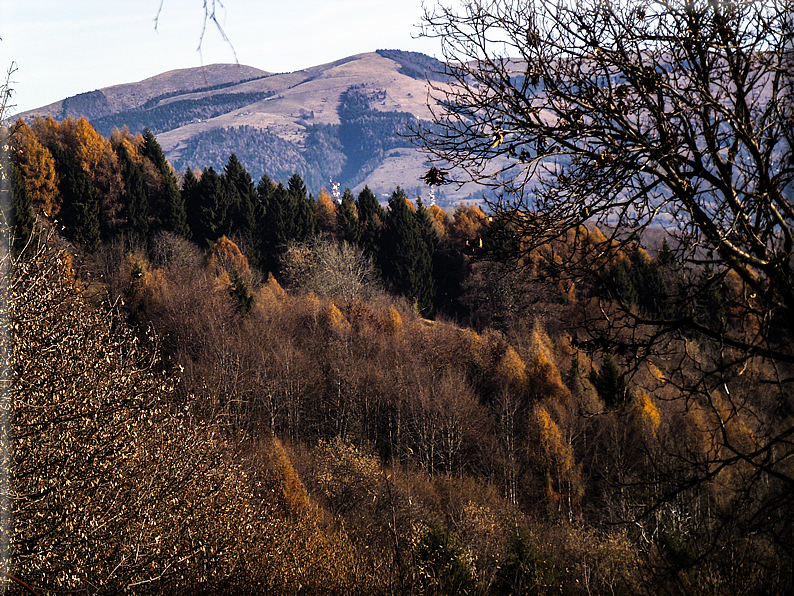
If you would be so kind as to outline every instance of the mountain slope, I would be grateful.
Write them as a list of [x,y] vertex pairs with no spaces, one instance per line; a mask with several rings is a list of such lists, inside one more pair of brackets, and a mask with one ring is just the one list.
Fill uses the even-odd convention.
[[[264,174],[284,183],[292,173],[300,173],[313,193],[335,180],[358,191],[366,184],[379,195],[389,194],[399,183],[411,196],[428,194],[420,179],[428,164],[406,137],[411,123],[429,118],[426,78],[442,80],[443,64],[422,54],[392,50],[379,50],[290,73],[275,74],[247,66],[223,64],[168,72],[140,82],[110,87],[72,97],[20,116],[31,117],[34,113],[57,118],[84,116],[104,135],[125,125],[136,133],[148,127],[154,132],[172,164],[178,169],[212,167],[221,170],[233,151],[256,180]],[[470,187],[447,192],[446,200],[460,200],[475,191]]]

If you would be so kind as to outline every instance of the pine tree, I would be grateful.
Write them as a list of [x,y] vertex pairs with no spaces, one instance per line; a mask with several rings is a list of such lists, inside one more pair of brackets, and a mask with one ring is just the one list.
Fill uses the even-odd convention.
[[311,197],[307,195],[307,189],[301,177],[297,174],[293,174],[288,183],[288,191],[294,201],[295,207],[293,234],[291,239],[301,242],[312,238],[316,232],[316,218],[314,201]]
[[630,256],[633,272],[638,304],[644,314],[654,319],[666,319],[672,316],[672,309],[670,296],[666,281],[663,276],[658,262],[650,259],[639,247],[635,247]]
[[430,263],[427,280],[426,279],[427,307],[423,310],[429,315],[432,311],[436,296],[436,279],[438,275],[441,264],[438,260],[439,239],[431,216],[429,212],[424,206],[420,198],[417,198],[415,217],[419,233],[421,238],[424,243]]
[[228,203],[228,196],[222,180],[212,167],[204,169],[202,176],[197,185],[189,191],[191,203],[187,205],[188,211],[188,221],[194,240],[203,245],[211,245],[221,236],[225,234],[224,225],[227,221]]
[[180,193],[185,206],[186,222],[186,226],[191,238],[195,238],[195,233],[193,232],[194,226],[198,225],[198,217],[199,211],[197,207],[198,201],[197,194],[198,180],[190,168],[187,168],[182,178],[182,185]]
[[258,265],[266,272],[277,272],[280,258],[293,234],[293,217],[296,206],[290,193],[282,184],[276,185],[268,176],[264,175],[257,186],[257,194],[259,201],[259,220],[257,227],[255,244],[258,248]]
[[162,184],[159,189],[150,196],[150,205],[158,228],[178,234],[185,238],[190,239],[191,235],[187,222],[185,202],[179,190],[176,179],[161,147],[152,132],[147,128],[143,134],[142,155],[153,163],[162,178]]
[[619,408],[630,403],[633,398],[633,393],[629,390],[624,376],[619,370],[611,358],[606,356],[601,368],[597,373],[593,369],[589,375],[589,379],[595,388],[598,394],[605,403],[608,408]]

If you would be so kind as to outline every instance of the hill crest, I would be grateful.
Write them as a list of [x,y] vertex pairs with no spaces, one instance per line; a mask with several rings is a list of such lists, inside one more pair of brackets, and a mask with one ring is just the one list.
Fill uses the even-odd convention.
[[[234,152],[256,180],[264,174],[285,183],[292,173],[299,173],[314,194],[333,180],[358,192],[366,184],[381,197],[389,194],[398,184],[412,196],[427,194],[421,179],[429,164],[406,136],[412,123],[429,119],[427,78],[437,83],[443,81],[444,63],[419,53],[396,50],[378,50],[287,73],[273,73],[246,65],[220,64],[170,71],[138,82],[117,85],[81,94],[19,115],[28,119],[36,114],[60,119],[85,116],[103,136],[126,125],[133,132],[152,129],[175,169],[214,167],[221,170],[229,155]],[[448,190],[439,198],[452,202],[467,198],[476,190],[472,186]]]

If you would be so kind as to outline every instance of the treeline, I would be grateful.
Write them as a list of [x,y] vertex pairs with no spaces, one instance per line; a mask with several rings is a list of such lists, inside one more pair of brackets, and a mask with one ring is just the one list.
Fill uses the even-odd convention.
[[[229,156],[234,153],[257,180],[265,173],[276,181],[286,182],[292,174],[298,173],[310,188],[319,189],[331,176],[352,187],[358,185],[391,148],[411,146],[406,137],[409,125],[415,123],[415,117],[409,113],[375,110],[372,103],[385,99],[385,92],[363,86],[352,86],[341,95],[339,109],[340,125],[320,125],[312,123],[313,113],[303,113],[301,123],[306,129],[306,138],[300,143],[285,140],[270,132],[248,126],[230,127],[201,132],[188,139],[173,165],[180,170],[211,167],[220,172]],[[271,92],[251,93],[225,93],[194,99],[185,99],[147,105],[140,109],[93,118],[90,123],[104,136],[111,137],[113,129],[126,127],[135,134],[150,130],[155,134],[174,129],[199,119],[206,120],[273,96]]]
[[[185,172],[180,189],[167,165],[160,167],[153,135],[115,134],[107,141],[78,120],[17,126],[15,210],[58,220],[80,264],[40,230],[14,261],[10,321],[17,336],[9,375],[18,389],[8,453],[14,453],[13,545],[14,573],[43,592],[93,590],[97,592],[342,594],[777,593],[790,583],[792,557],[785,480],[748,483],[753,466],[708,470],[719,436],[751,453],[761,419],[787,427],[783,397],[758,382],[771,372],[755,362],[730,382],[732,393],[755,395],[752,410],[734,409],[723,394],[681,400],[680,379],[719,354],[690,334],[639,369],[628,369],[625,354],[602,355],[593,346],[592,311],[614,313],[618,301],[634,310],[697,317],[706,330],[732,324],[731,301],[743,299],[740,286],[718,272],[681,270],[664,247],[654,259],[640,248],[616,251],[597,285],[578,286],[546,272],[549,259],[578,259],[587,243],[604,246],[602,233],[592,228],[520,259],[471,260],[473,254],[499,255],[522,240],[476,208],[462,206],[452,215],[411,202],[396,188],[385,210],[368,190],[335,204],[324,191],[315,200],[297,175],[285,187],[264,177],[256,184],[233,156],[222,171]],[[714,294],[686,297],[687,275],[712,275]],[[712,475],[707,482],[686,484],[702,468]],[[645,329],[623,329],[640,346]],[[98,236],[85,224],[96,212]]]
[[276,181],[288,181],[293,174],[298,174],[310,188],[319,188],[328,183],[328,176],[335,176],[341,172],[346,160],[334,126],[322,125],[309,125],[307,129],[307,136],[302,147],[265,130],[244,126],[232,128],[219,128],[199,133],[186,140],[180,156],[173,165],[181,169],[210,167],[222,171],[230,155],[234,153],[249,172],[258,172],[260,177],[264,173]]
[[[140,108],[91,119],[91,124],[103,135],[110,136],[114,128],[121,128],[125,126],[135,133],[142,132],[148,129],[155,133],[167,132],[198,120],[207,120],[254,103],[272,96],[275,93],[271,92],[247,92],[208,94],[202,97],[188,99],[177,99],[160,103],[149,102]],[[74,108],[69,104],[69,109]]]
[[386,211],[367,187],[355,198],[348,189],[337,206],[324,189],[316,199],[309,193],[301,176],[293,173],[285,187],[264,174],[257,184],[233,153],[220,173],[211,166],[196,174],[188,168],[182,177],[181,188],[154,135],[148,129],[141,136],[116,130],[109,140],[101,136],[84,120],[67,119],[60,123],[48,118],[35,120],[31,126],[18,121],[15,132],[16,160],[32,201],[44,215],[59,219],[64,235],[91,253],[103,243],[126,234],[145,244],[160,232],[172,232],[207,248],[223,236],[234,238],[245,250],[253,266],[265,273],[279,274],[281,258],[291,243],[307,241],[319,234],[360,247],[373,261],[388,286],[417,305],[418,310],[428,316],[439,310],[455,315],[466,269],[465,243],[485,235],[486,216],[477,208],[460,207],[452,220],[439,207],[428,209],[418,201],[415,207],[398,187],[393,193]]

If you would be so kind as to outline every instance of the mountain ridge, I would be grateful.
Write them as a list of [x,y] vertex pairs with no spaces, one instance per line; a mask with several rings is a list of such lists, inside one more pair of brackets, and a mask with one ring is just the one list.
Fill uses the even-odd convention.
[[[423,54],[393,50],[378,50],[287,73],[275,73],[244,65],[220,64],[169,71],[138,82],[112,86],[74,96],[18,115],[29,120],[36,114],[61,119],[68,117],[85,117],[106,137],[113,129],[128,126],[133,133],[148,128],[155,133],[170,162],[179,172],[187,168],[222,168],[231,153],[235,153],[256,180],[264,174],[284,183],[292,173],[300,173],[313,193],[334,180],[357,191],[367,185],[382,198],[400,185],[412,196],[428,194],[420,178],[429,165],[426,159],[407,137],[411,125],[430,118],[427,79],[443,85],[444,63]],[[454,202],[469,198],[477,189],[472,185],[459,189],[445,188],[439,199]]]

